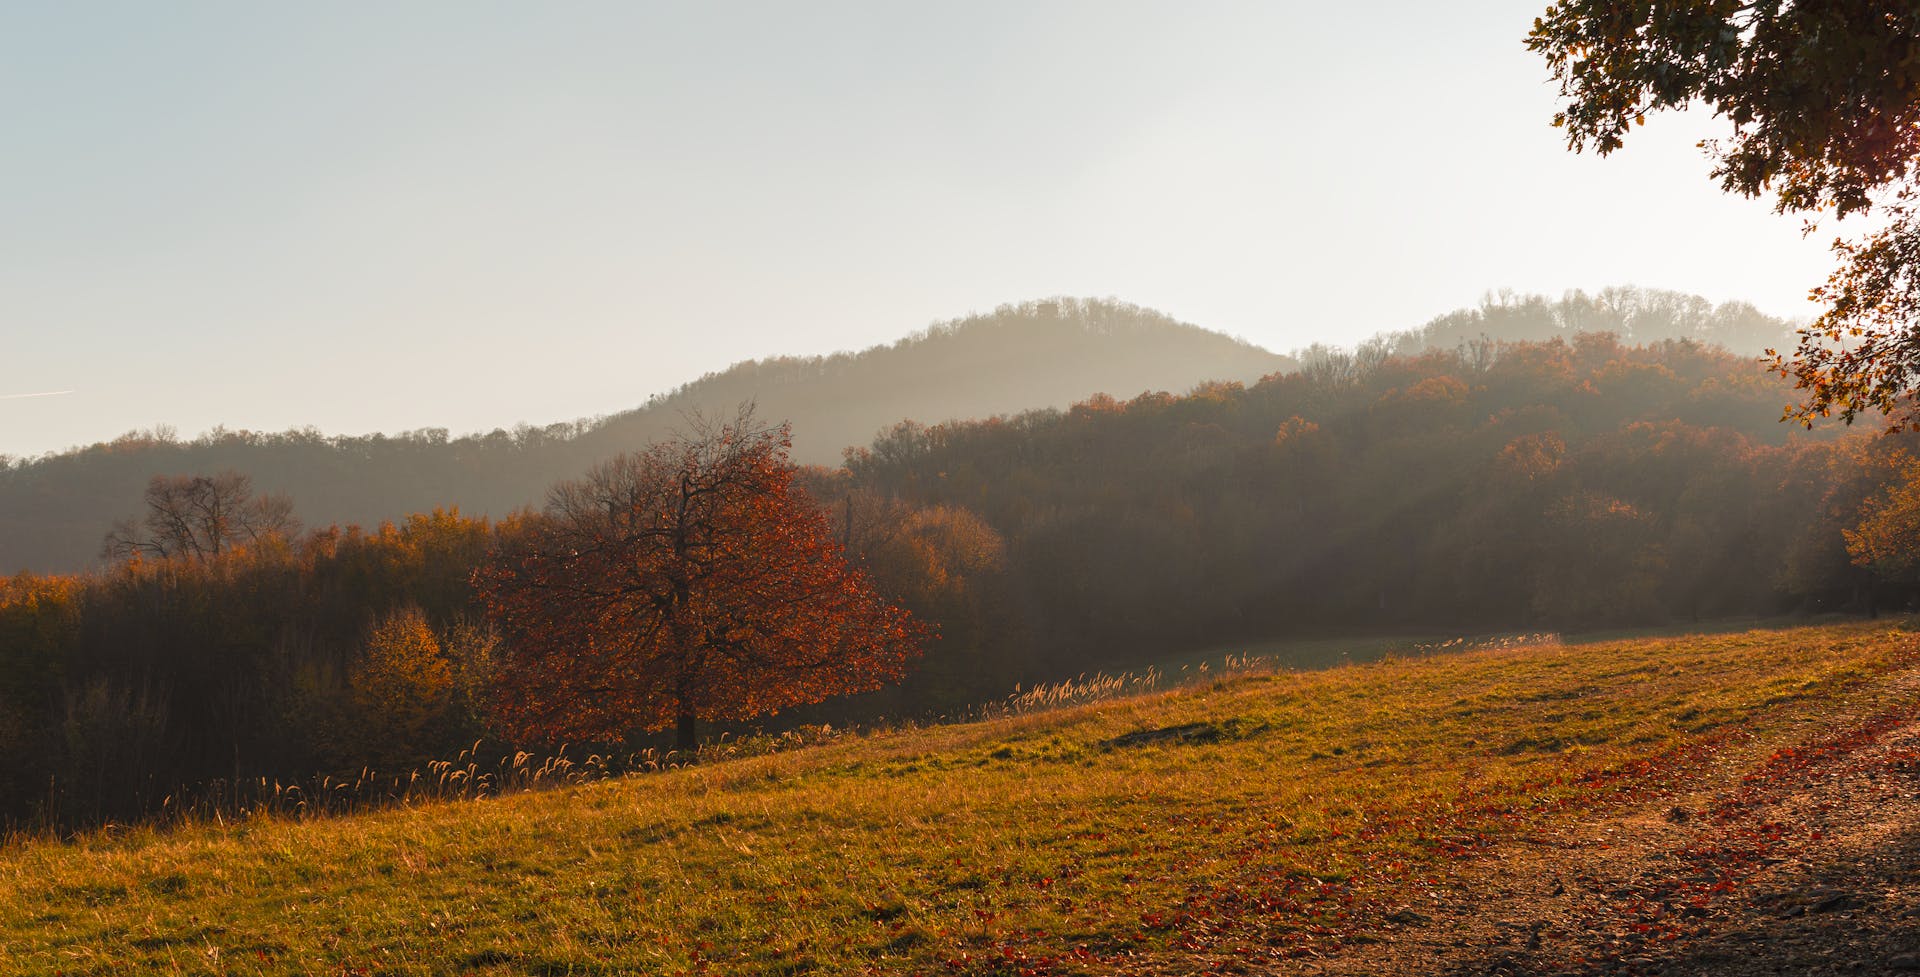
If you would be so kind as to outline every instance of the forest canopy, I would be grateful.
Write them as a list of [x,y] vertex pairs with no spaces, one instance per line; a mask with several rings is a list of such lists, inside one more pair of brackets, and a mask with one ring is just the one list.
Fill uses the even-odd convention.
[[[1915,532],[1910,443],[1825,427],[1808,433],[1773,420],[1789,387],[1752,360],[1686,340],[1636,345],[1586,333],[1540,342],[1470,344],[1412,355],[1321,351],[1296,372],[1127,397],[1093,396],[1070,407],[978,421],[893,426],[837,469],[800,469],[791,483],[826,521],[827,535],[884,597],[940,630],[899,686],[781,712],[774,724],[940,714],[1001,696],[1017,684],[1139,666],[1178,654],[1309,635],[1584,629],[1902,606],[1920,592],[1910,564],[1887,555]],[[141,815],[183,785],[242,775],[289,776],[410,763],[514,736],[496,705],[518,636],[489,622],[472,574],[530,530],[526,515],[495,522],[445,509],[368,529],[332,526],[230,546],[212,559],[148,556],[81,576],[16,575],[0,587],[0,782],[11,816],[80,820]],[[623,746],[650,743],[640,711]]]
[[[548,486],[615,454],[640,450],[669,433],[687,412],[726,413],[745,400],[758,403],[764,415],[793,421],[798,463],[838,465],[844,453],[906,417],[926,424],[1013,415],[1030,409],[1064,409],[1099,392],[1128,398],[1143,391],[1184,391],[1206,381],[1251,382],[1324,361],[1325,347],[1280,355],[1134,305],[1112,300],[1059,298],[1008,306],[943,323],[890,345],[826,357],[784,357],[741,363],[611,417],[457,436],[437,427],[389,435],[331,436],[308,428],[277,433],[219,430],[188,439],[163,426],[61,454],[0,464],[0,571],[76,572],[97,561],[103,536],[140,507],[151,479],[239,473],[258,496],[293,496],[306,523],[375,525],[439,507],[498,517],[540,502]],[[1695,296],[1649,289],[1613,288],[1558,297],[1499,294],[1414,329],[1380,336],[1362,346],[1362,358],[1452,350],[1469,344],[1569,339],[1579,332],[1613,332],[1630,345],[1684,338],[1753,355],[1791,335],[1792,326],[1741,303],[1714,304]],[[1788,399],[1784,391],[1762,412],[1770,418]]]

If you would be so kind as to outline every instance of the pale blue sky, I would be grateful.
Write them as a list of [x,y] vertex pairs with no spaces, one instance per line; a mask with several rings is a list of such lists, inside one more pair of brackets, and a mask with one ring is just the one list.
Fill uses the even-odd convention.
[[1120,297],[1281,350],[1413,326],[1499,287],[1548,292],[1631,283],[1749,300],[1776,314],[1801,316],[1828,263],[1823,237],[1803,241],[1797,221],[1718,193],[1692,143],[1711,130],[1707,118],[1655,119],[1615,158],[1572,157],[1548,123],[1556,95],[1521,39],[1544,0],[1378,3],[1044,3],[488,4],[0,3],[0,453],[35,454],[166,422],[190,436],[216,424],[269,431],[310,424],[334,434],[444,426],[460,432],[610,413],[738,359],[864,347],[970,311],[1053,294]]

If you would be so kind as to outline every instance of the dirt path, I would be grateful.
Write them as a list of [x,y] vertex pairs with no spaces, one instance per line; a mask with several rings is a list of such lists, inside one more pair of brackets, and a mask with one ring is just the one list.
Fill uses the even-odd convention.
[[1754,763],[1722,763],[1687,791],[1558,836],[1503,850],[1464,868],[1435,906],[1409,906],[1383,942],[1288,972],[1333,974],[1602,975],[1920,974],[1920,709],[1920,674],[1896,678],[1898,708],[1810,725],[1799,745]]

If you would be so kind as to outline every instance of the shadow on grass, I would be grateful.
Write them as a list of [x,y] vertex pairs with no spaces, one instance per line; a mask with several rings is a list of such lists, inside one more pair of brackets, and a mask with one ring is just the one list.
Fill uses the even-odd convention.
[[[1684,975],[1704,977],[1756,977],[1793,974],[1920,974],[1920,828],[1894,833],[1882,844],[1853,852],[1843,859],[1806,863],[1804,872],[1789,879],[1776,878],[1722,900],[1701,920],[1700,930],[1670,942],[1623,925],[1592,930],[1570,938],[1514,939],[1509,946],[1463,948],[1463,956],[1426,972],[1458,977],[1598,977],[1602,975]],[[1910,799],[1920,787],[1920,774],[1907,770],[1901,788]]]

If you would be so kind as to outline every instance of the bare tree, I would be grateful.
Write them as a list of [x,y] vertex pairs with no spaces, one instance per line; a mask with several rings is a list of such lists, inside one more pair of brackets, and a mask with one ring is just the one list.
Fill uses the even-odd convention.
[[153,476],[145,492],[145,517],[121,519],[105,537],[102,554],[113,559],[138,555],[203,560],[215,558],[232,546],[276,536],[290,536],[300,529],[289,497],[280,493],[254,494],[249,476],[230,470],[213,475]]

